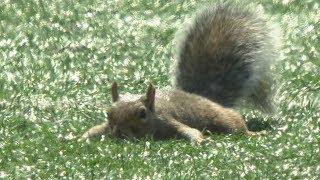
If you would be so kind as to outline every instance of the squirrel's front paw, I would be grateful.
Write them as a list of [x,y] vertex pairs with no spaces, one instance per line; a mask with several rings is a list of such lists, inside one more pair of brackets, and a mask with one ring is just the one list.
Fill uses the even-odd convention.
[[85,133],[79,138],[78,139],[77,141],[79,142],[83,142],[87,140],[89,138],[89,134],[87,132]]
[[201,145],[204,141],[205,140],[204,137],[200,131],[196,129],[191,128],[189,129],[185,132],[185,134],[187,138],[191,143],[191,144],[196,145]]
[[204,140],[204,138],[199,136],[195,138],[192,138],[191,140],[191,144],[195,145],[199,145],[203,144]]

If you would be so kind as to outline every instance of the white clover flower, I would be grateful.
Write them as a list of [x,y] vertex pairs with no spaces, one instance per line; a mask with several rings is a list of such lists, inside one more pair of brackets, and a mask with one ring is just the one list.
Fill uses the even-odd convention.
[[9,175],[4,172],[4,171],[0,171],[0,179],[4,179]]

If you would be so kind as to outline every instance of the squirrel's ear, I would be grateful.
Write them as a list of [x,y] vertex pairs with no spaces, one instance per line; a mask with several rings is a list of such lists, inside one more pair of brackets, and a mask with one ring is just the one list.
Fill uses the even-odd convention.
[[152,111],[154,111],[155,94],[155,90],[154,86],[150,83],[147,91],[146,98],[146,107],[150,109]]
[[116,82],[113,82],[112,87],[111,91],[112,89],[112,98],[113,102],[115,102],[119,100],[118,86]]

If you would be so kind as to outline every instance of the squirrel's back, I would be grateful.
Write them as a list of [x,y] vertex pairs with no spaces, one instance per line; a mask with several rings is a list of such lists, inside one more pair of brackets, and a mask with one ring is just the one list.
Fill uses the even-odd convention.
[[198,12],[192,22],[177,34],[177,44],[175,78],[174,83],[176,87],[185,91],[204,96],[225,106],[232,106],[240,99],[246,99],[250,101],[259,108],[268,112],[272,110],[272,104],[270,98],[271,77],[270,66],[272,62],[276,57],[276,48],[274,45],[277,38],[276,30],[269,23],[260,13],[238,3],[234,4],[228,3],[221,3],[216,5],[204,8]]
[[[245,122],[242,117],[239,113],[229,108],[226,108],[220,105],[200,96],[182,91],[176,90],[171,90],[169,91],[162,91],[158,92],[156,96],[155,107],[155,113],[162,117],[173,117],[184,124],[189,126],[200,130],[207,129],[213,132],[231,133],[235,130],[246,126]],[[159,129],[167,131],[167,128],[161,128]],[[160,123],[161,119],[155,122]],[[157,123],[157,127],[160,126]],[[166,121],[168,120],[161,120]]]

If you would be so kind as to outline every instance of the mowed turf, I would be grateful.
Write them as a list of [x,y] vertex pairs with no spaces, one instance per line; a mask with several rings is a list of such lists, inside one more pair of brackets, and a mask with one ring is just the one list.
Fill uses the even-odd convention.
[[95,0],[67,1],[63,0],[55,1],[33,0],[16,1],[12,0],[1,0],[0,5],[0,179],[30,178],[35,179],[85,179],[89,178],[132,179],[168,179],[175,178],[182,179],[229,178],[307,178],[316,179],[320,177],[320,104],[320,3],[316,0],[303,1],[293,0],[256,1],[283,30],[283,46],[280,51],[280,57],[273,67],[276,80],[274,88],[278,111],[271,117],[249,109],[240,108],[253,130],[267,129],[270,134],[262,137],[248,137],[237,135],[212,135],[207,143],[197,148],[182,140],[155,141],[150,138],[135,142],[106,138],[102,137],[90,142],[78,143],[77,138],[88,128],[105,120],[107,108],[110,103],[110,86],[113,81],[118,81],[122,93],[144,93],[147,84],[151,81],[159,88],[170,87],[170,72],[173,61],[174,43],[174,34],[184,21],[191,17],[194,11],[208,2],[202,1],[110,1]]

